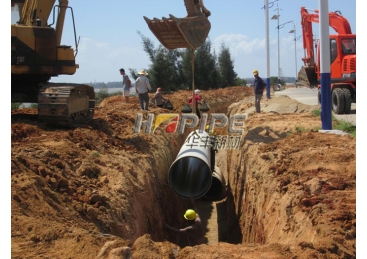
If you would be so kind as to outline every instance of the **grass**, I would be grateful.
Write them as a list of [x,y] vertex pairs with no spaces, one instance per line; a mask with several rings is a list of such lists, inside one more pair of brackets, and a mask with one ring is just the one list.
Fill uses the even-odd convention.
[[[307,132],[311,131],[309,130],[311,129],[307,128],[296,126],[295,129],[297,133]],[[321,129],[321,127],[315,127],[311,130],[316,131],[317,131]]]
[[17,103],[11,103],[11,110],[15,109],[19,109],[21,104],[23,103],[15,102]]
[[312,112],[312,116],[313,115],[317,117],[320,117],[321,115],[321,113],[319,109],[314,109],[316,110],[312,110],[311,114]]
[[348,122],[341,120],[334,120],[333,127],[333,129],[342,130],[344,132],[348,133],[354,138],[356,138],[356,126]]
[[[337,120],[332,114],[332,119],[333,123],[332,128],[335,130],[341,130],[344,132],[348,133],[354,138],[356,138],[356,126],[349,122],[347,122],[343,120]],[[321,116],[321,111],[318,109],[314,109],[316,110],[312,110],[312,115],[319,117]],[[298,132],[304,132],[304,130],[302,131],[298,131],[296,126],[297,133]],[[300,128],[299,130],[301,130]]]

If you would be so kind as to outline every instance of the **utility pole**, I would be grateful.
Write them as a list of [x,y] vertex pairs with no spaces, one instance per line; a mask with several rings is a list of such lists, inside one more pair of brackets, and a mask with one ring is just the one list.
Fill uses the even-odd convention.
[[297,39],[296,34],[296,27],[295,23],[293,23],[294,27],[294,29],[288,32],[290,33],[294,33],[294,38],[295,54],[295,72],[296,70],[295,77],[295,86],[297,89],[297,80],[298,76],[297,63],[297,56],[296,43]]
[[278,49],[278,86],[280,83],[280,52],[279,35],[279,16],[280,18],[279,10],[281,10],[278,5],[278,2],[277,4],[277,8],[273,11],[277,11],[277,15],[275,15],[270,19],[277,20],[277,30],[278,30],[277,35],[278,47],[277,45]]

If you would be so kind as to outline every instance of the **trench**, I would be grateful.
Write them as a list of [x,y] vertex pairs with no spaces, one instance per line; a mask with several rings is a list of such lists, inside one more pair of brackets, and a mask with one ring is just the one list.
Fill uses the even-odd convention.
[[[195,200],[196,205],[201,218],[205,233],[205,244],[215,244],[219,242],[225,242],[233,244],[240,244],[242,241],[242,236],[239,224],[239,215],[236,214],[235,209],[236,208],[235,201],[231,193],[231,187],[228,180],[227,163],[227,150],[221,149],[214,154],[214,166],[219,168],[219,175],[213,176],[211,185],[208,191]],[[189,225],[183,217],[185,211],[192,207],[189,201],[176,193],[171,185],[165,194],[166,198],[161,205],[162,209],[165,213],[165,219],[166,223],[175,228],[183,228]],[[172,155],[172,160],[166,161],[166,167],[158,173],[160,179],[168,181],[170,168],[172,166],[180,152],[176,150]],[[186,239],[174,233],[165,232],[165,239],[182,247],[189,245]],[[216,105],[217,108],[210,111],[213,113],[223,113],[228,116],[227,108],[231,103],[224,103],[226,104]],[[183,137],[176,139],[177,143],[182,146],[184,141],[192,131],[186,132]],[[222,176],[219,182],[219,176]]]

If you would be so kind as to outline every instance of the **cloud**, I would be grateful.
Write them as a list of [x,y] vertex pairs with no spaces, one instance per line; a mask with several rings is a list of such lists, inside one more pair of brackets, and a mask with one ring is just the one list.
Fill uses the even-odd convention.
[[150,62],[148,55],[144,51],[141,46],[132,47],[127,45],[118,46],[105,42],[98,42],[89,38],[82,38],[80,41],[76,58],[76,63],[79,64],[79,68],[75,74],[70,76],[71,75],[59,76],[58,78],[54,78],[50,81],[57,82],[84,83],[97,82],[112,82],[121,81],[121,76],[119,72],[119,68],[124,68],[128,74],[129,68],[132,68],[138,70],[147,66]]

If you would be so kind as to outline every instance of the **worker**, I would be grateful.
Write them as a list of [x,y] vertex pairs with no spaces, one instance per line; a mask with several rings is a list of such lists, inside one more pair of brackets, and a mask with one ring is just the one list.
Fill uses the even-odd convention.
[[254,80],[254,86],[255,100],[255,104],[256,112],[259,113],[260,113],[260,102],[263,95],[263,91],[265,90],[266,84],[261,77],[258,76],[258,70],[253,70]]
[[156,107],[157,106],[162,108],[164,104],[168,99],[164,98],[162,94],[162,88],[158,87],[155,95],[151,100],[152,104],[155,100]]
[[192,204],[194,209],[187,209],[184,215],[184,218],[190,222],[190,226],[186,227],[187,228],[177,229],[172,227],[167,224],[164,224],[166,229],[169,230],[179,233],[186,237],[187,237],[190,246],[193,246],[203,244],[205,235],[201,220],[198,211],[197,207],[195,205],[194,201],[191,197],[190,200]]
[[[197,88],[194,92],[195,99],[196,105],[196,113],[199,119],[201,118],[201,116],[199,108],[199,103],[200,103],[204,100],[198,95],[202,92],[198,89]],[[190,100],[189,98],[188,104],[192,105],[193,99],[192,97]]]
[[128,103],[129,103],[130,90],[132,86],[131,84],[131,80],[129,78],[127,74],[125,74],[125,71],[122,67],[119,71],[122,76],[123,95],[125,98],[125,102]]
[[[145,110],[148,111],[149,101],[149,94],[147,94],[151,91],[151,87],[148,77],[147,79],[148,74],[144,69],[139,72],[138,73],[139,77],[136,79],[135,86],[136,93],[138,93],[140,106],[141,110]],[[144,104],[145,102],[145,106],[144,108]]]

